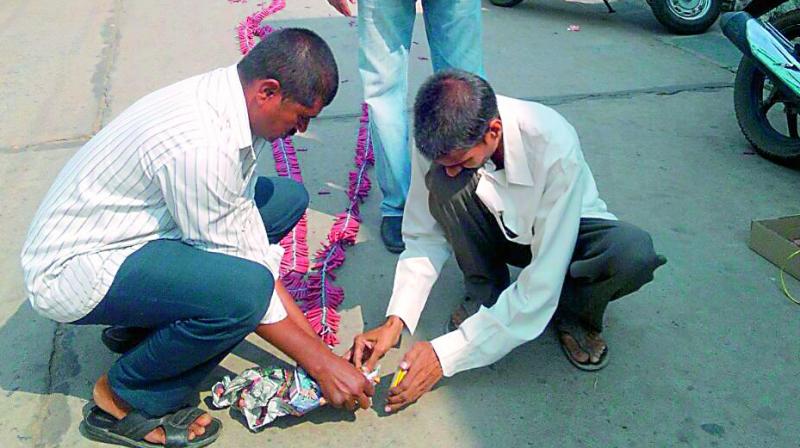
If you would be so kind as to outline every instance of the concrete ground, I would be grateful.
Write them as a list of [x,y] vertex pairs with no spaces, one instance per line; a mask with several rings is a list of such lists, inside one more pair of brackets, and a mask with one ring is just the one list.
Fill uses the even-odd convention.
[[[288,418],[257,434],[251,433],[228,411],[212,412],[226,424],[217,447],[268,446],[712,446],[777,447],[800,446],[798,308],[781,296],[777,268],[746,248],[750,219],[800,214],[796,193],[800,174],[752,155],[734,118],[731,87],[738,56],[716,30],[694,37],[671,37],[657,24],[643,2],[616,2],[618,14],[608,15],[603,6],[538,0],[508,10],[484,4],[484,49],[488,74],[498,93],[544,101],[565,115],[577,128],[603,197],[614,212],[652,232],[657,249],[671,260],[648,287],[609,307],[607,336],[612,360],[608,368],[594,375],[577,371],[565,360],[551,332],[519,348],[493,366],[466,372],[444,381],[417,404],[395,415],[385,416],[379,399],[373,408],[354,415],[326,408],[301,419]],[[238,61],[234,25],[258,8],[256,1],[73,0],[69,2],[6,0],[0,3],[0,222],[0,354],[0,446],[93,446],[77,430],[93,382],[115,359],[99,342],[100,328],[57,325],[36,315],[24,298],[18,256],[30,220],[53,177],[81,144],[141,95],[179,79]],[[267,21],[275,27],[302,26],[316,30],[331,43],[340,65],[342,84],[337,99],[297,142],[310,150],[299,155],[311,194],[311,247],[325,235],[331,219],[344,205],[343,188],[354,145],[361,88],[357,71],[357,31],[348,18],[337,16],[324,0],[291,0],[287,8]],[[384,251],[377,235],[379,191],[375,190],[364,208],[365,220],[360,237],[339,277],[346,291],[342,337],[347,342],[358,330],[380,323],[390,291],[395,257]],[[433,293],[415,338],[433,338],[462,293],[459,271],[450,262]],[[279,362],[254,338],[241,344],[206,383],[253,365]],[[411,59],[411,92],[430,73],[421,16]],[[394,351],[382,365],[389,376],[402,352]],[[260,163],[264,174],[272,171],[268,153]],[[580,24],[581,32],[567,32],[569,24]],[[789,287],[800,294],[800,283],[790,280]],[[318,197],[321,188],[335,193]]]

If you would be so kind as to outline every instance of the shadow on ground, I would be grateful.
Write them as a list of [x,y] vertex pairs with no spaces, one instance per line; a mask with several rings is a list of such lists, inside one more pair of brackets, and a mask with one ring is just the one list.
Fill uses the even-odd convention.
[[[100,340],[100,333],[105,326],[83,326],[60,324],[56,328],[52,342],[56,346],[46,371],[32,372],[23,369],[3,370],[0,376],[0,388],[9,394],[22,392],[39,395],[57,394],[74,397],[89,401],[92,396],[92,387],[97,378],[108,370],[118,356],[107,349]],[[0,353],[12,357],[24,343],[21,339],[25,339],[32,332],[31,323],[43,320],[32,308],[26,300],[0,329]],[[232,351],[232,355],[251,365],[267,365],[279,367],[290,367],[288,363],[265,350],[249,340],[245,340]],[[220,365],[199,385],[198,392],[210,391],[212,385],[224,376],[234,376],[239,372],[234,372]],[[7,363],[6,367],[20,367],[15,363]],[[41,376],[49,377],[44,381],[36,381]],[[193,403],[197,404],[200,400],[195,399]]]

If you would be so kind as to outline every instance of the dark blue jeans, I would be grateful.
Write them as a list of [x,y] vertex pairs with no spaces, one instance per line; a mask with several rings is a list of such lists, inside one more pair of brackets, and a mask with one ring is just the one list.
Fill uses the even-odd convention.
[[[127,258],[121,266],[106,296],[88,315],[73,323],[79,325],[114,325],[153,328],[153,332],[147,339],[118,359],[107,374],[113,391],[134,408],[154,416],[159,416],[183,407],[202,381],[236,345],[255,329],[266,312],[274,287],[273,275],[260,264],[237,257],[203,251],[177,240],[156,240],[147,244]],[[303,186],[288,179],[259,177],[256,186],[256,204],[260,211],[270,243],[276,243],[294,227],[308,205],[308,194]]]

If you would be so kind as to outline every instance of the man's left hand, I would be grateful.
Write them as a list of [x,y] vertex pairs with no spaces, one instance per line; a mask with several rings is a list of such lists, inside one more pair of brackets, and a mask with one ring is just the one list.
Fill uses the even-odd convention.
[[431,390],[436,383],[443,377],[442,367],[431,343],[427,342],[416,342],[411,349],[406,353],[400,365],[401,369],[407,370],[407,374],[399,384],[390,390],[385,411],[390,413],[398,410],[416,401],[425,393]]

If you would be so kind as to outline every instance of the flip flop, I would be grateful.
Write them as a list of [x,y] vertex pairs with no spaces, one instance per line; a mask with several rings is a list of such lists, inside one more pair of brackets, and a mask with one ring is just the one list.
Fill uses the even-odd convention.
[[[187,407],[160,417],[154,418],[136,410],[131,411],[127,416],[119,420],[96,406],[93,402],[89,402],[83,409],[84,419],[80,426],[84,435],[91,440],[135,448],[176,448],[180,447],[195,448],[205,447],[215,442],[220,435],[222,424],[218,419],[213,418],[210,424],[205,427],[206,432],[193,440],[188,440],[188,430],[190,425],[205,412],[195,407]],[[144,438],[147,434],[158,427],[162,427],[165,432],[167,442],[163,445],[147,442]]]
[[569,334],[584,352],[589,353],[583,346],[581,341],[585,341],[588,331],[582,327],[573,323],[567,323],[559,322],[556,327],[556,331],[559,344],[567,359],[578,369],[586,371],[597,371],[606,367],[609,361],[609,352],[607,344],[604,348],[597,363],[593,363],[589,361],[582,363],[574,359],[570,351],[562,341],[562,335]]

